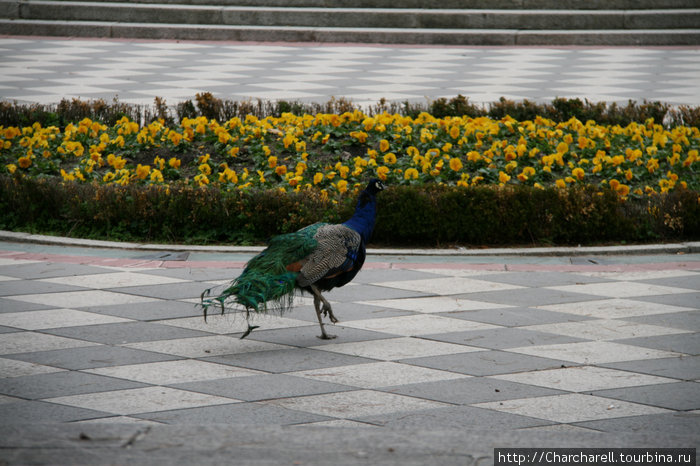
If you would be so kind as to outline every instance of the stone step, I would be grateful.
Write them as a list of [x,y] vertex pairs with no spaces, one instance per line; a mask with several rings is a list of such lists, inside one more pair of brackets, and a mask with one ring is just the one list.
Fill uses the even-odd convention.
[[240,41],[334,42],[378,43],[395,44],[476,45],[548,45],[552,46],[567,45],[595,46],[600,45],[700,45],[700,29],[680,29],[578,30],[457,29],[358,28],[216,25],[82,21],[10,20],[0,18],[0,34],[17,35],[160,39]]
[[37,0],[17,1],[16,19],[74,21],[94,21],[213,25],[354,28],[469,29],[565,30],[592,29],[614,30],[637,29],[691,29],[700,25],[700,9],[604,10],[581,11],[577,10],[500,10],[492,9],[476,10],[454,9],[313,8],[307,7],[258,7],[172,4],[157,4]]

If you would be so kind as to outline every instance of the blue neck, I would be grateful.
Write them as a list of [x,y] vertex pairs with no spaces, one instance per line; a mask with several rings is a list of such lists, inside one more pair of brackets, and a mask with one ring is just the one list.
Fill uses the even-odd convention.
[[376,195],[370,193],[366,191],[360,197],[353,216],[347,221],[342,224],[352,229],[360,234],[365,244],[369,241],[375,224],[376,214]]

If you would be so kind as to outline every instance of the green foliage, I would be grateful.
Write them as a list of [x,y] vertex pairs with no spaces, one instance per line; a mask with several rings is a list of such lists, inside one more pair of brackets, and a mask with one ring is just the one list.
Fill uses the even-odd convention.
[[[373,242],[380,245],[429,247],[458,245],[467,246],[490,246],[520,244],[550,244],[567,245],[668,240],[698,240],[700,236],[700,203],[697,191],[679,189],[665,194],[622,201],[615,192],[587,186],[539,189],[526,186],[479,186],[470,188],[428,185],[391,187],[378,197],[378,217]],[[0,176],[0,228],[103,239],[194,244],[220,243],[239,244],[265,242],[274,235],[292,232],[315,222],[340,222],[351,216],[356,200],[350,195],[330,199],[317,190],[285,193],[275,190],[224,191],[210,187],[128,185],[124,186],[66,182],[53,179]]]

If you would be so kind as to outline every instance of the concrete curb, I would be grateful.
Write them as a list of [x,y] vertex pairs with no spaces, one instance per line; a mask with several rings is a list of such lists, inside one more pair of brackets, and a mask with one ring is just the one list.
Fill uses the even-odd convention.
[[[546,256],[554,257],[565,256],[622,255],[686,254],[700,253],[700,242],[683,242],[679,243],[640,245],[572,247],[497,248],[481,249],[460,248],[448,249],[410,249],[388,248],[368,248],[368,253],[377,256],[431,256],[464,257],[513,256],[531,257]],[[108,241],[61,237],[0,230],[0,241],[20,243],[41,244],[57,246],[148,251],[167,251],[176,252],[180,251],[214,253],[256,253],[263,250],[264,246],[235,246],[215,245],[211,246],[195,245],[157,244]]]

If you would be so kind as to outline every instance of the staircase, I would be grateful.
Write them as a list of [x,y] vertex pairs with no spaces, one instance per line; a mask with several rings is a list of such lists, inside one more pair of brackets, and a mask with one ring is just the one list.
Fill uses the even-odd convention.
[[125,0],[118,2],[103,0],[83,1],[69,0],[0,0],[0,34],[15,35],[159,39],[245,41],[331,42],[466,45],[700,45],[700,1],[696,0],[443,0],[429,2],[418,0]]

